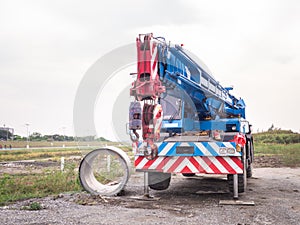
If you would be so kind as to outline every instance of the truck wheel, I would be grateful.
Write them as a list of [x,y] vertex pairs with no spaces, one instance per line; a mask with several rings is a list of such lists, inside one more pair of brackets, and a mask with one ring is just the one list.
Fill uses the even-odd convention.
[[250,163],[246,170],[247,178],[253,177],[252,176],[252,164]]
[[[244,175],[242,174],[238,174],[238,193],[243,193],[245,191],[244,182]],[[229,190],[232,194],[233,192],[234,187],[233,180],[233,176],[232,174],[228,174],[227,177],[229,188]]]
[[169,186],[171,178],[171,174],[169,173],[152,172],[148,172],[148,177],[149,187],[154,190],[166,190]]
[[183,173],[182,175],[186,177],[191,177],[195,176],[195,173]]

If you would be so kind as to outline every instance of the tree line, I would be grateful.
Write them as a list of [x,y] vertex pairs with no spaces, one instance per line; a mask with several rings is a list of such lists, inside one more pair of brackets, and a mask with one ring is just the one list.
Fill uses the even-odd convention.
[[[50,135],[42,135],[41,133],[37,132],[33,132],[33,133],[29,135],[28,140],[31,141],[110,141],[102,137],[96,138],[95,136],[91,136],[77,137],[65,135],[58,134]],[[27,137],[22,136],[18,135],[13,135],[10,131],[4,130],[0,130],[0,140],[4,141],[8,140],[9,141],[13,140],[16,141],[27,141]]]

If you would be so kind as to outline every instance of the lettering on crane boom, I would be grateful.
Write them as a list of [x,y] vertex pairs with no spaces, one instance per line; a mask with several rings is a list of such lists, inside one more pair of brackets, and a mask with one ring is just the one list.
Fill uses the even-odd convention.
[[194,154],[194,147],[192,146],[177,146],[176,149],[176,154]]

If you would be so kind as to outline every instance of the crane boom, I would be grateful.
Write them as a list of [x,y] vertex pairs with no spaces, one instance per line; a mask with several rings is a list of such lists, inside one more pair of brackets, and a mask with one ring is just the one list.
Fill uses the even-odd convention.
[[[152,100],[152,107],[146,107],[147,112],[142,113],[153,116],[151,111],[162,102],[162,110],[158,110],[164,113],[161,127],[164,132],[182,133],[185,131],[204,130],[212,130],[216,129],[225,131],[229,131],[228,128],[236,128],[239,132],[239,118],[245,119],[245,104],[243,99],[237,98],[229,93],[232,88],[223,87],[211,74],[205,65],[199,59],[179,45],[168,44],[163,37],[155,38],[152,33],[138,36],[137,41],[137,53],[138,57],[137,70],[137,78],[131,89],[131,94],[138,101]],[[147,126],[144,130],[144,140],[151,132]],[[143,119],[145,128],[145,121]],[[160,131],[155,132],[160,133]]]

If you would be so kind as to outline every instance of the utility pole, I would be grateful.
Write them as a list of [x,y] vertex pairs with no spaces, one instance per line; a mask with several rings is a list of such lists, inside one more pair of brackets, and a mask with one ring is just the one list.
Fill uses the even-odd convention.
[[[63,133],[63,141],[65,142],[65,131],[66,127],[62,127]],[[63,144],[63,148],[65,148],[65,144],[64,142]]]
[[29,148],[29,125],[31,124],[27,123],[25,124],[27,128],[27,144],[26,148]]

